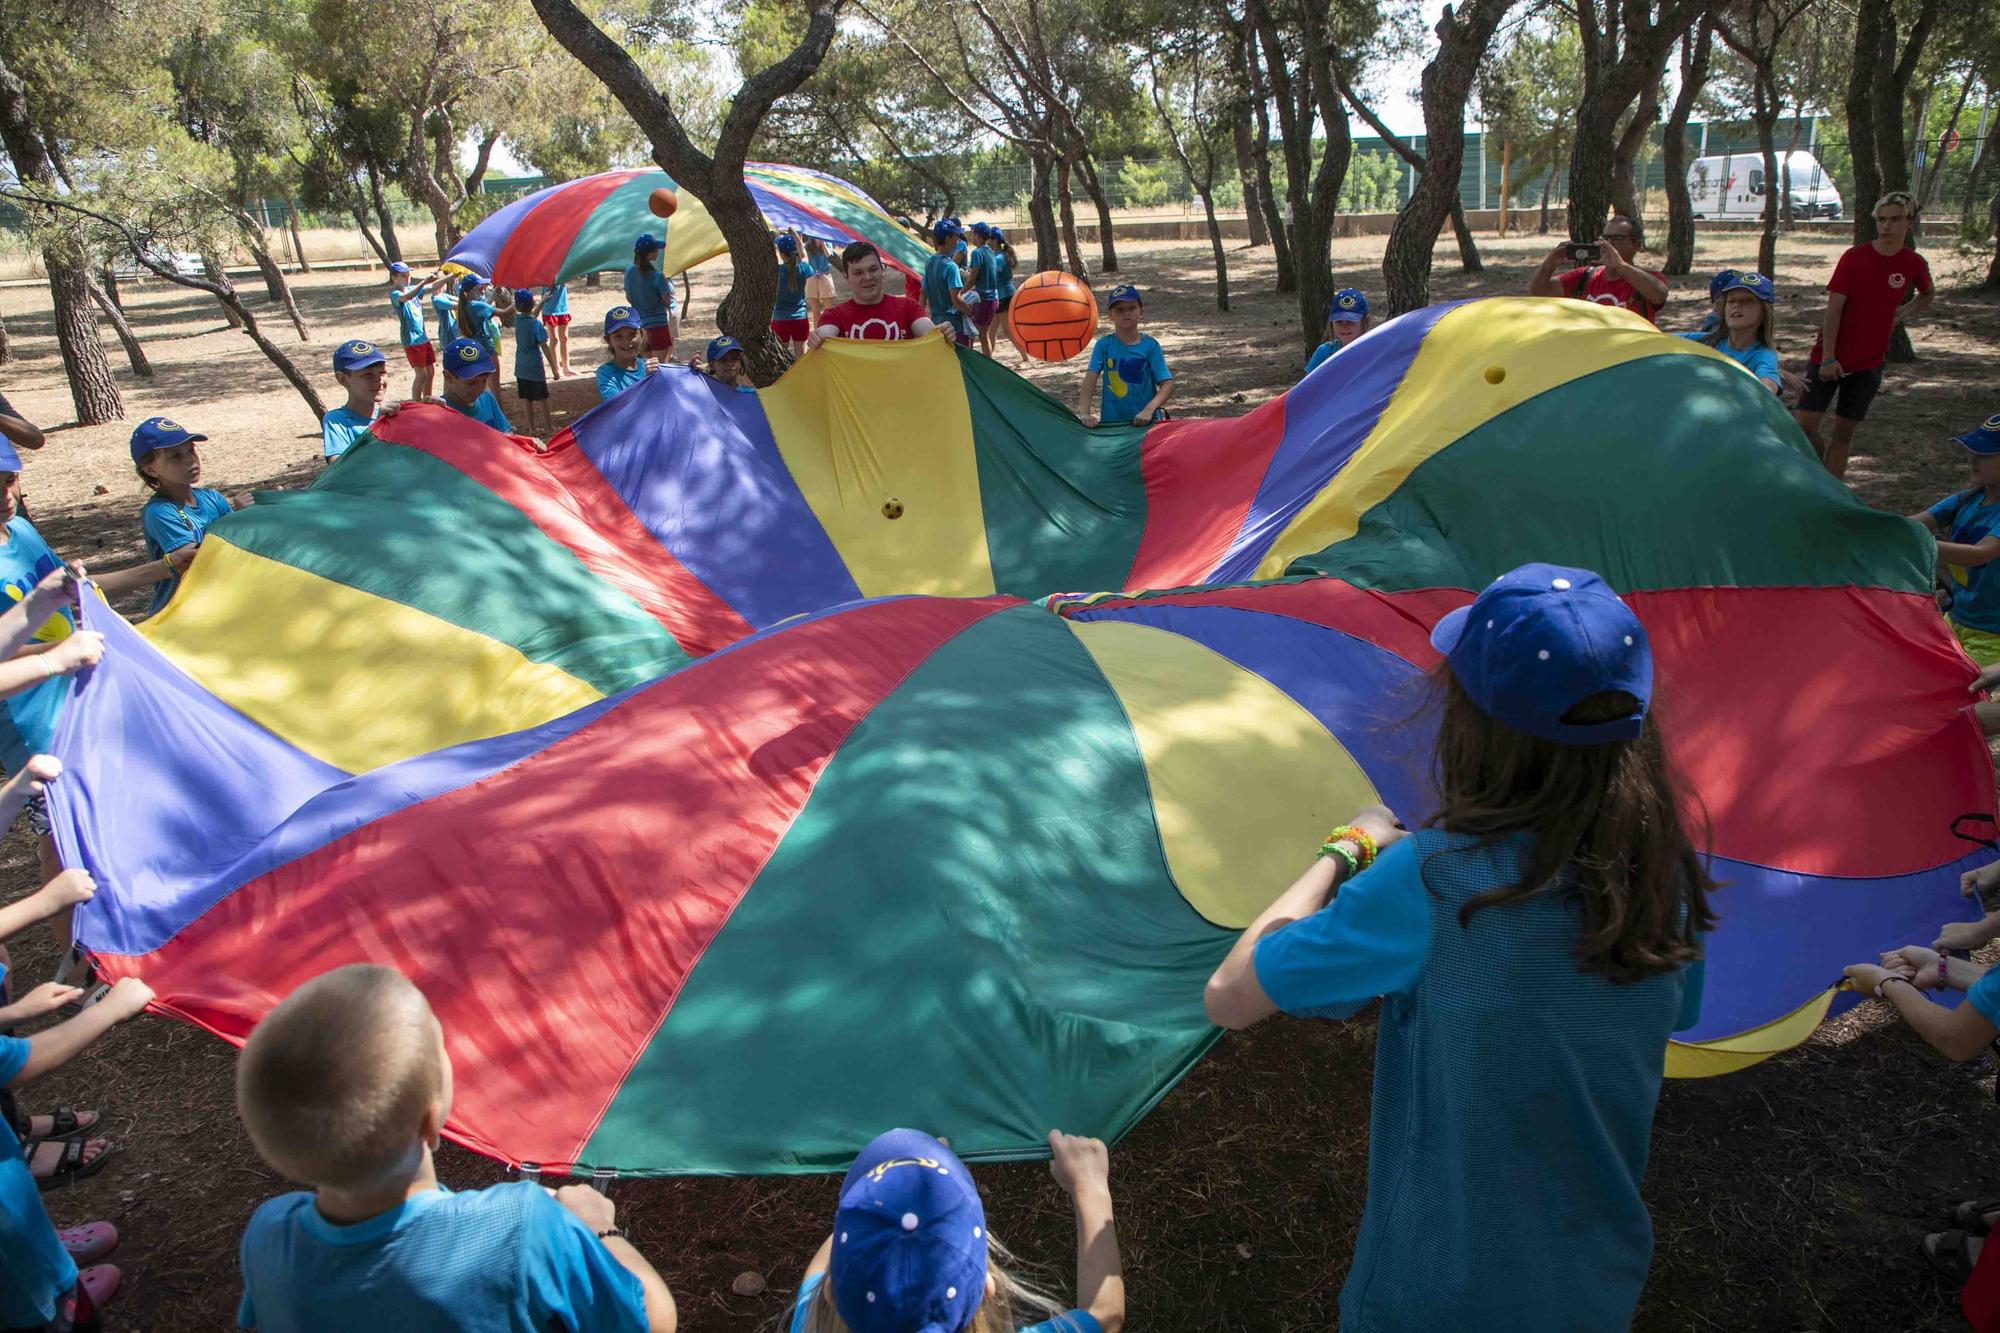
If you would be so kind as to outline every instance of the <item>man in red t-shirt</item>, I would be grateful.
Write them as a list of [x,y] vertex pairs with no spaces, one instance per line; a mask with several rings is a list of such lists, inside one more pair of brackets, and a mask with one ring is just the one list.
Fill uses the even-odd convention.
[[1642,269],[1632,264],[1637,252],[1635,229],[1630,218],[1614,214],[1600,236],[1601,263],[1557,273],[1558,266],[1570,262],[1567,242],[1556,247],[1544,260],[1531,281],[1530,295],[1545,297],[1571,297],[1605,305],[1622,306],[1653,322],[1668,298],[1668,286],[1662,273]]
[[851,299],[823,311],[806,344],[809,351],[827,338],[838,337],[890,341],[911,339],[930,332],[934,326],[922,304],[906,296],[890,296],[883,293],[884,269],[878,249],[872,243],[857,240],[842,251],[843,270],[852,294]]
[[[1926,259],[1906,245],[1913,219],[1914,201],[1908,192],[1886,194],[1872,210],[1878,236],[1871,242],[1851,247],[1842,254],[1827,285],[1827,305],[1822,326],[1809,354],[1805,388],[1794,416],[1830,472],[1842,478],[1855,434],[1882,382],[1886,353],[1896,325],[1924,311],[1933,300],[1932,281]],[[1835,410],[1830,442],[1821,440],[1819,424],[1829,405]]]

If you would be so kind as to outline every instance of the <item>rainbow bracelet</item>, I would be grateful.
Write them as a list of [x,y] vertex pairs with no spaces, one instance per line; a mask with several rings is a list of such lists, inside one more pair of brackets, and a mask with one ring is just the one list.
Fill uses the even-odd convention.
[[1359,863],[1356,855],[1345,847],[1339,845],[1335,840],[1330,839],[1321,845],[1318,855],[1322,858],[1329,856],[1338,857],[1346,867],[1346,879],[1352,879],[1359,871]]
[[1351,824],[1336,827],[1326,835],[1323,846],[1329,846],[1341,841],[1352,842],[1359,850],[1357,873],[1368,868],[1376,858],[1379,850],[1374,839],[1364,830]]

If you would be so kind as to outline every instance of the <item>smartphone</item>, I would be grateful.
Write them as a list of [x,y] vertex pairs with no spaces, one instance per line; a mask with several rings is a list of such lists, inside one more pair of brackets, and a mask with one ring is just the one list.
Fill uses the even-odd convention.
[[1573,242],[1567,246],[1568,257],[1572,263],[1588,265],[1600,262],[1602,257],[1602,246],[1596,242]]

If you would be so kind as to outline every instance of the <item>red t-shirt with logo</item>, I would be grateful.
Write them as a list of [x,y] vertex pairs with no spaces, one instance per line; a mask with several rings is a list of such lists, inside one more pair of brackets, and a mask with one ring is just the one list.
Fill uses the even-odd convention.
[[884,295],[876,304],[864,305],[852,299],[833,306],[822,312],[818,322],[819,327],[833,326],[841,336],[868,340],[905,340],[915,336],[913,331],[915,322],[928,317],[925,308],[916,301],[904,296]]
[[[1647,300],[1627,280],[1612,277],[1601,265],[1568,270],[1557,277],[1558,288],[1567,296],[1600,304],[1624,307],[1650,321],[1654,320],[1660,308]],[[1653,276],[1664,282],[1664,274],[1654,271]]]
[[[1884,364],[1897,309],[1914,292],[1927,293],[1933,288],[1928,264],[1919,251],[1907,247],[1885,256],[1869,242],[1844,251],[1825,290],[1845,296],[1837,337],[1836,357],[1844,374],[1874,369]],[[1809,358],[1815,364],[1822,360],[1821,340],[1816,335]]]

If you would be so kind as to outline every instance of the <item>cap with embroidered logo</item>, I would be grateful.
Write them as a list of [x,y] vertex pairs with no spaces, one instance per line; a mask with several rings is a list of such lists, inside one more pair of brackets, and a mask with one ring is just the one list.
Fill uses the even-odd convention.
[[635,239],[633,247],[635,253],[648,253],[663,249],[663,241],[649,233],[642,233]]
[[788,233],[781,233],[775,239],[775,244],[778,251],[789,255],[797,252],[798,243],[795,237]]
[[[1538,563],[1525,565],[1498,577],[1468,606],[1445,615],[1430,638],[1471,700],[1490,717],[1531,735],[1566,745],[1589,745],[1636,738],[1642,731],[1653,687],[1653,662],[1647,635],[1638,618],[1598,575],[1587,570]],[[1614,690],[1632,696],[1637,704],[1629,715],[1595,723],[1574,723],[1563,720],[1581,701]]]
[[927,1133],[898,1128],[875,1138],[856,1159],[842,1183],[827,1276],[835,1308],[852,1333],[959,1333],[968,1326],[983,1300],[989,1255],[983,1206],[969,1172],[951,1149]]
[[1140,290],[1135,285],[1127,284],[1122,284],[1112,288],[1107,297],[1107,307],[1123,302],[1129,302],[1143,306],[1143,300]]
[[156,416],[142,421],[134,430],[130,439],[131,457],[137,462],[153,451],[174,447],[187,442],[208,440],[205,435],[189,431],[169,418]]
[[1993,415],[1981,424],[1959,435],[1951,437],[1954,442],[1959,444],[1975,455],[1988,456],[2000,453],[2000,415]]
[[477,274],[468,273],[461,278],[457,285],[457,291],[464,292],[475,290],[486,285],[487,280]]
[[935,240],[943,240],[962,235],[964,230],[957,220],[952,218],[940,218],[932,225],[931,234]]
[[1329,307],[1328,322],[1360,322],[1369,314],[1369,306],[1366,296],[1359,289],[1347,288],[1336,292]]
[[1775,290],[1773,281],[1763,274],[1752,271],[1732,271],[1720,288],[1713,291],[1713,296],[1725,296],[1730,292],[1740,290],[1748,292],[1767,305],[1775,303]]
[[448,372],[460,379],[472,379],[495,371],[497,366],[486,343],[479,339],[462,337],[451,342],[444,350],[442,359]]
[[398,261],[390,263],[388,270],[391,274],[404,275],[408,274],[412,271],[407,264]]
[[1738,271],[1731,269],[1723,269],[1714,274],[1709,283],[1709,296],[1712,301],[1720,296],[1725,287],[1734,281],[1738,275]]
[[607,311],[604,320],[604,332],[607,336],[619,329],[641,329],[643,325],[637,313],[630,306],[613,306]]
[[725,355],[742,352],[743,348],[739,341],[728,335],[721,335],[709,341],[706,348],[705,360],[712,364]]
[[343,342],[336,347],[332,355],[332,366],[335,373],[351,372],[386,363],[386,358],[376,345],[365,340],[355,339]]

